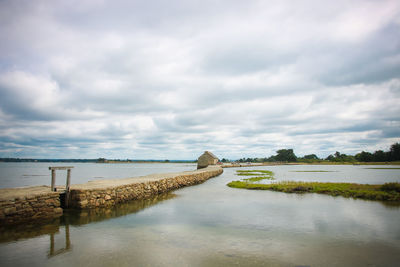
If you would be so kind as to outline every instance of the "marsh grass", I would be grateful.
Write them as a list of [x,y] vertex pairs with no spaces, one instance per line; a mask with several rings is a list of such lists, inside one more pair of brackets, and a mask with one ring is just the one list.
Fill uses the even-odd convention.
[[270,176],[256,176],[258,177],[254,177],[243,179],[241,180],[245,181],[250,182],[255,182],[267,179],[268,180],[274,180],[274,177]]
[[358,184],[350,183],[331,183],[309,182],[303,182],[287,181],[269,184],[258,184],[248,183],[245,181],[233,181],[227,184],[229,187],[257,190],[269,190],[290,193],[314,193],[325,194],[335,196],[339,196],[373,200],[400,201],[400,183],[388,183],[381,185]]
[[255,173],[238,173],[235,175],[242,176],[252,176],[259,175],[263,175],[265,174]]
[[385,170],[400,170],[400,167],[394,167],[392,168],[388,167],[390,168],[381,167],[378,167],[374,168],[364,168],[366,169],[370,169]]
[[289,171],[292,172],[337,172],[335,171],[329,171],[318,170],[314,171]]
[[241,176],[254,176],[256,177],[247,178],[240,180],[248,183],[257,182],[263,180],[274,180],[274,174],[272,171],[264,170],[237,170],[236,173],[236,175]]
[[237,170],[236,173],[238,175],[273,175],[274,173],[272,171],[266,170]]

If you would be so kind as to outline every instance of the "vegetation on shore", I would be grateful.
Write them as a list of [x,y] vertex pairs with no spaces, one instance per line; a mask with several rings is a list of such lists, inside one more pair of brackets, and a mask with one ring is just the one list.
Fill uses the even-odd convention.
[[[236,161],[240,163],[247,162],[257,163],[276,162],[292,162],[310,164],[371,164],[400,164],[400,143],[396,143],[391,145],[389,151],[378,150],[373,153],[363,151],[354,155],[348,155],[341,153],[337,151],[325,158],[320,158],[315,154],[311,154],[305,155],[301,157],[296,156],[293,149],[281,149],[276,151],[276,155],[273,155],[269,157],[261,158],[242,158]],[[221,162],[230,162],[226,159],[222,159]]]
[[314,193],[325,194],[333,196],[340,196],[372,200],[393,201],[400,201],[400,183],[386,183],[382,185],[357,184],[353,183],[332,183],[310,182],[301,182],[289,181],[267,184],[256,184],[245,181],[232,181],[227,185],[234,188],[240,188],[258,190],[269,190],[290,193]]
[[240,176],[241,175],[266,175],[273,176],[273,172],[268,170],[238,170],[235,172],[237,172],[236,174]]
[[337,172],[335,171],[330,171],[316,170],[311,170],[309,171],[289,171],[292,172]]
[[257,177],[246,178],[241,180],[248,182],[256,182],[267,179],[269,180],[273,180],[275,178],[268,176],[255,176]]
[[257,182],[263,180],[274,180],[274,174],[272,171],[264,170],[237,170],[236,173],[236,175],[241,176],[253,176],[255,177],[245,178],[241,180],[244,181],[248,183]]
[[380,168],[378,167],[376,168],[365,168],[368,169],[372,169],[387,170],[395,170],[400,169],[400,168],[392,167],[393,168],[388,167],[390,168],[382,168],[384,167]]

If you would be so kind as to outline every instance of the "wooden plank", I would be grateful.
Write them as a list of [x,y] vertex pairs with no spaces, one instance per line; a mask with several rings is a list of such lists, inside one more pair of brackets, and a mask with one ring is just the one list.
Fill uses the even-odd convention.
[[73,166],[61,166],[57,167],[49,167],[49,170],[66,170],[74,168]]

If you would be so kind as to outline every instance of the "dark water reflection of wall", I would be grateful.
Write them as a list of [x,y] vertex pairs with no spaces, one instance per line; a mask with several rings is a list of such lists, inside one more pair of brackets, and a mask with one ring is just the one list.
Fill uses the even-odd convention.
[[[73,240],[70,240],[69,229],[70,226],[80,226],[94,222],[98,222],[138,212],[149,207],[157,204],[162,201],[174,198],[176,195],[172,193],[166,193],[154,197],[150,199],[142,200],[137,200],[117,205],[111,208],[99,208],[87,210],[65,210],[63,217],[50,221],[46,221],[36,224],[26,224],[14,226],[0,227],[0,243],[4,243],[33,238],[45,235],[49,235],[49,250],[48,257],[55,256],[71,249],[72,247]],[[60,241],[62,244],[56,243]],[[64,238],[60,236],[65,236]]]
[[72,225],[77,226],[86,224],[94,222],[97,222],[123,216],[140,211],[148,207],[155,205],[160,202],[166,200],[174,198],[176,195],[172,193],[165,193],[167,194],[162,194],[149,199],[132,201],[120,204],[116,206],[111,207],[107,208],[100,208],[81,210],[67,210],[61,218],[61,223],[65,225]]

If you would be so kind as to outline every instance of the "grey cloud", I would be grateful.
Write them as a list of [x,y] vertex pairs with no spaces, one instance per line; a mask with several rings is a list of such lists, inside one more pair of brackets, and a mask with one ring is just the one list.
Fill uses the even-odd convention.
[[241,47],[241,44],[230,47],[228,43],[226,47],[222,47],[206,56],[207,60],[203,64],[203,68],[205,72],[213,75],[218,74],[236,75],[268,70],[276,70],[281,66],[289,65],[296,62],[297,56],[295,53],[282,53],[278,51],[271,50],[262,45],[251,43],[256,40],[251,40],[248,45]]
[[267,156],[280,148],[293,147],[298,154],[319,153],[326,155],[341,149],[348,152],[385,145],[399,137],[400,57],[399,21],[400,5],[395,1],[370,2],[360,1],[337,1],[328,5],[319,1],[294,2],[290,1],[247,2],[239,1],[151,1],[79,1],[55,2],[41,1],[29,2],[16,0],[0,2],[0,33],[3,37],[0,46],[0,156],[20,155],[27,156],[71,157],[76,156],[93,157],[100,156],[120,158],[195,158],[202,150],[209,149],[230,158],[245,156]]
[[[400,29],[399,25],[391,24],[379,31],[369,40],[359,45],[347,47],[340,47],[340,49],[333,49],[334,64],[337,64],[337,67],[332,69],[331,66],[322,66],[330,71],[324,73],[322,72],[320,76],[321,82],[328,85],[340,85],[364,83],[367,84],[381,82],[400,77],[400,60],[398,60],[400,48],[400,40],[394,36],[400,36]],[[333,51],[325,51],[327,54]]]

